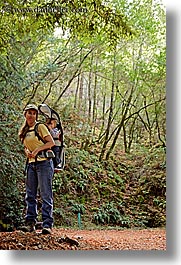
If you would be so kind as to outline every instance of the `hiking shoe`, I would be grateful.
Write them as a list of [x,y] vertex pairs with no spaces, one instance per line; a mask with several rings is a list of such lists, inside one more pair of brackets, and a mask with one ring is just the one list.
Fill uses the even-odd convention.
[[63,170],[63,168],[59,165],[53,169],[55,170],[53,171],[58,172]]
[[34,223],[30,223],[32,224],[28,224],[24,226],[20,227],[20,230],[24,232],[34,232],[35,231],[35,227]]
[[47,227],[44,227],[42,230],[42,234],[46,235],[47,234],[51,234],[51,228]]
[[43,228],[43,222],[36,222],[35,227],[36,230],[42,230]]

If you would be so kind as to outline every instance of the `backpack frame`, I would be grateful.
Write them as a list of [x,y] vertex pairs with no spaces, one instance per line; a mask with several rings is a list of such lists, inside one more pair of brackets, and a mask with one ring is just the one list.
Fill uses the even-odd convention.
[[[60,137],[59,139],[61,143],[60,147],[59,145],[60,151],[60,165],[62,169],[64,169],[65,163],[65,159],[64,142],[64,137],[63,130],[60,118],[58,113],[47,105],[48,104],[43,103],[38,106],[38,108],[39,114],[43,115],[46,118],[52,119],[53,118],[57,120],[57,127],[60,131]],[[43,122],[37,122],[34,128],[35,134],[36,137],[37,135],[38,140],[43,141],[41,142],[45,143],[44,139],[39,135],[38,130],[38,126],[39,124],[43,124],[49,129],[47,125]]]

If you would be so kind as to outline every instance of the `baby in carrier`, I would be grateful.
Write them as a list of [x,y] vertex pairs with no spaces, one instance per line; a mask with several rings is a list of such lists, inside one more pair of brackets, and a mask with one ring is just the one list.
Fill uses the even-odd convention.
[[61,164],[60,151],[61,146],[60,135],[60,131],[57,127],[57,119],[55,118],[47,118],[46,123],[54,140],[55,144],[56,145],[51,148],[55,155],[54,159],[53,157],[54,171],[57,172],[61,170],[62,170]]

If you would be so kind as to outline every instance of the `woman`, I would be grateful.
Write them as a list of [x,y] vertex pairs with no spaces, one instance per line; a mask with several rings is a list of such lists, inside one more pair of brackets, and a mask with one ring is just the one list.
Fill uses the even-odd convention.
[[47,234],[51,233],[51,229],[53,225],[53,200],[52,183],[52,179],[54,171],[53,162],[51,158],[47,158],[43,156],[44,152],[43,151],[49,149],[55,145],[54,141],[47,127],[43,124],[38,124],[38,132],[41,137],[45,142],[40,141],[36,135],[35,137],[35,132],[34,128],[37,122],[38,114],[38,108],[32,104],[28,104],[24,110],[25,122],[21,129],[20,128],[19,137],[25,147],[25,153],[27,157],[26,178],[26,198],[27,210],[26,215],[25,226],[21,229],[26,232],[31,232],[35,230],[35,226],[37,215],[37,197],[38,187],[40,190],[40,194],[42,201],[42,216],[43,226],[42,233]]

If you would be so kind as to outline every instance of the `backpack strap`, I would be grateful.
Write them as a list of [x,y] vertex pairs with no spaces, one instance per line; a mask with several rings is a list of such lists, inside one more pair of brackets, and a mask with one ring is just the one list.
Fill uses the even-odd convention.
[[43,123],[39,123],[41,122],[37,123],[36,123],[34,128],[33,131],[35,131],[35,136],[39,139],[37,140],[42,141],[45,145],[46,142],[40,135],[38,131],[38,128],[39,124],[44,124],[48,129],[49,130],[48,126],[47,126]]

